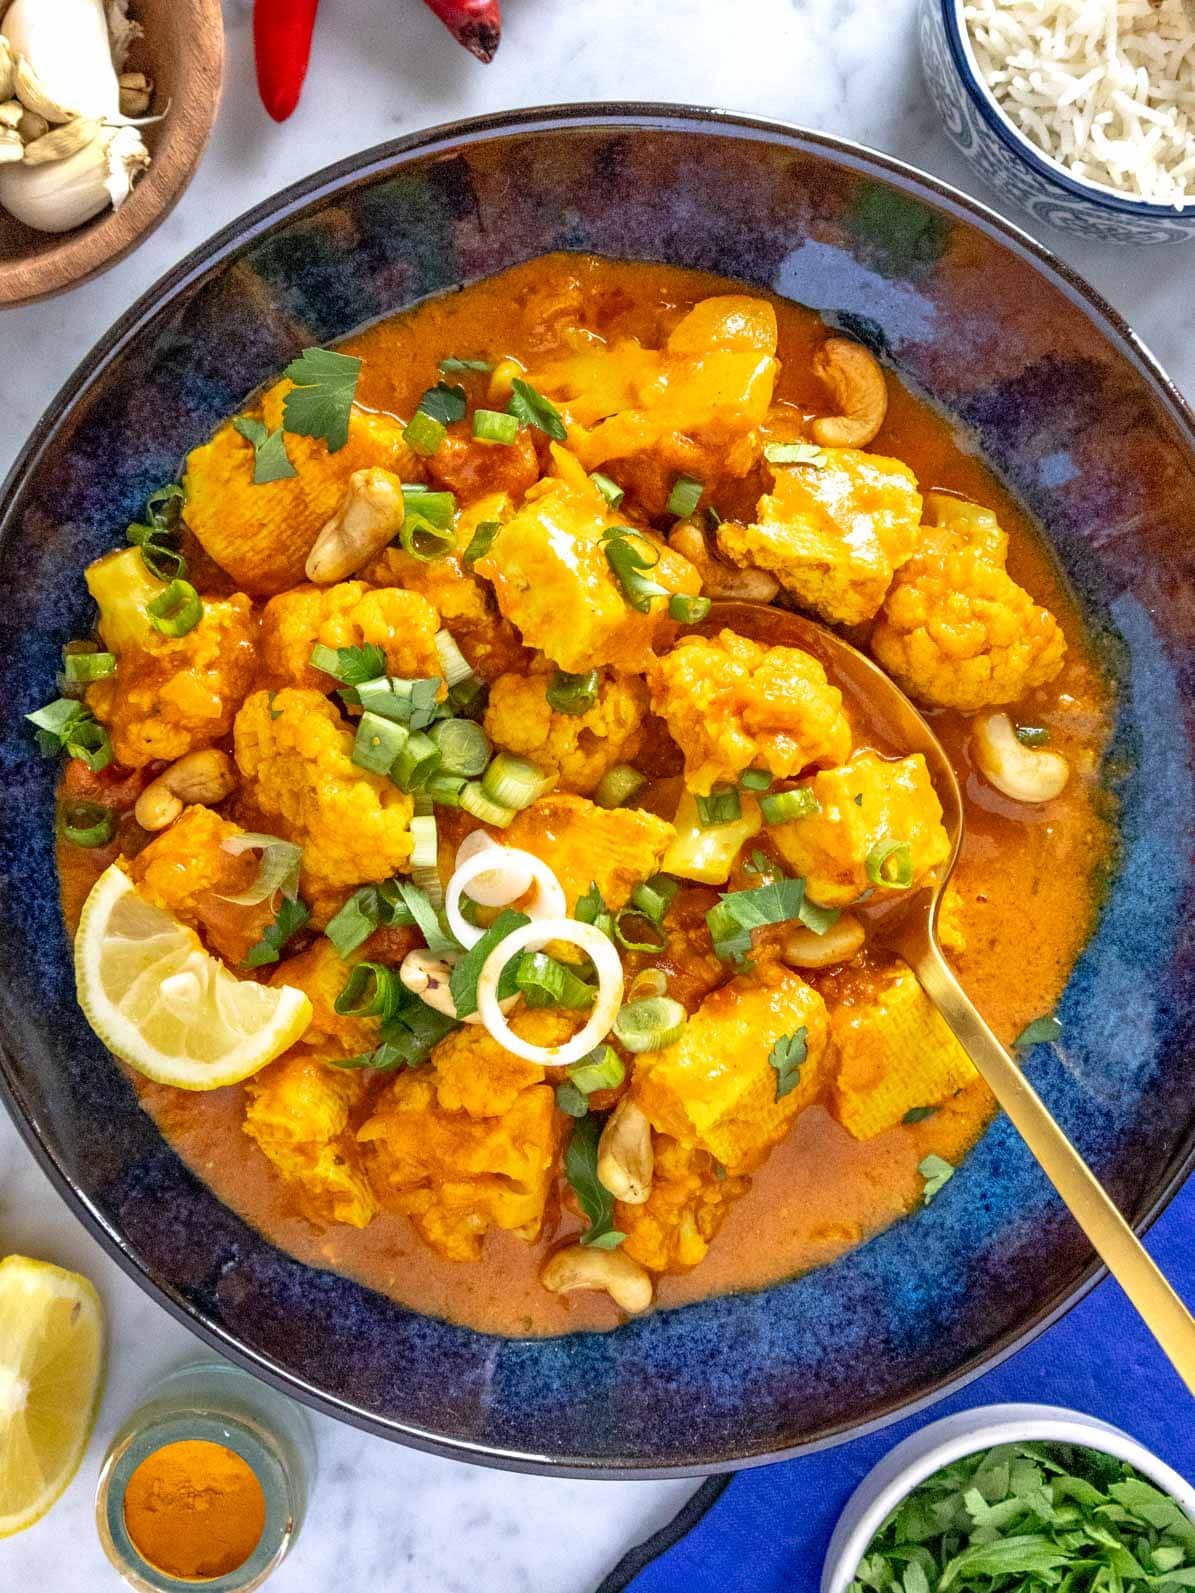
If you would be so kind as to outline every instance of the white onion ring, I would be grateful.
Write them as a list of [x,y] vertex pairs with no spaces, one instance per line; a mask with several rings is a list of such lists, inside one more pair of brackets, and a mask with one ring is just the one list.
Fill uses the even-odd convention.
[[[494,871],[480,874],[473,879],[469,896],[482,906],[503,906],[523,895],[532,885],[532,872],[528,869],[519,869],[507,861],[517,851],[495,840],[482,828],[470,833],[462,842],[456,854],[455,867],[459,867],[483,851],[504,852],[508,855],[507,859],[495,858]],[[516,880],[520,881],[517,889],[510,888]]]
[[[567,906],[563,890],[554,872],[544,861],[521,849],[495,846],[494,851],[503,851],[512,871],[503,875],[507,881],[507,890],[499,900],[496,886],[491,887],[492,900],[488,905],[501,906],[517,900],[529,886],[522,881],[525,870],[528,882],[536,883],[536,894],[526,911],[532,919],[564,918]],[[446,889],[444,909],[449,926],[460,943],[468,950],[481,939],[486,931],[469,924],[460,911],[460,900],[465,888],[481,875],[496,876],[504,865],[498,864],[490,848],[479,848],[473,855],[455,869]]]
[[[595,926],[561,916],[524,925],[502,939],[486,959],[479,976],[477,990],[478,1007],[487,1031],[505,1048],[521,1058],[546,1067],[564,1067],[586,1056],[610,1031],[622,1001],[624,978],[619,953],[604,933]],[[562,1045],[551,1047],[538,1046],[520,1038],[510,1027],[498,1004],[497,989],[503,970],[516,954],[528,949],[540,949],[550,941],[568,941],[590,956],[598,975],[598,991],[591,1014],[582,1029]]]

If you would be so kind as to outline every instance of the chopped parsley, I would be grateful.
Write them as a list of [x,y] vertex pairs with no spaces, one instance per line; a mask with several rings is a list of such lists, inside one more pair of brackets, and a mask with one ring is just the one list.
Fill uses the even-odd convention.
[[362,365],[361,359],[321,348],[309,348],[287,366],[284,376],[296,385],[285,397],[283,409],[283,428],[291,434],[323,438],[330,452],[338,452],[347,443],[349,422]]
[[272,432],[260,421],[252,417],[238,415],[233,422],[234,429],[253,445],[254,463],[253,484],[264,484],[296,476],[296,471],[286,451],[283,428],[279,427]]

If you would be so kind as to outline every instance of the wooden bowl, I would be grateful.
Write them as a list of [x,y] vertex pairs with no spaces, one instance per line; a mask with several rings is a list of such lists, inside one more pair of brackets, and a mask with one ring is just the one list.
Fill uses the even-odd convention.
[[132,250],[160,224],[186,188],[211,133],[220,99],[224,46],[220,0],[133,0],[130,14],[144,25],[145,37],[132,48],[126,70],[145,71],[155,83],[153,111],[168,110],[163,120],[141,130],[153,162],[119,211],[108,210],[70,233],[54,234],[33,231],[0,209],[0,308],[52,296],[107,269]]

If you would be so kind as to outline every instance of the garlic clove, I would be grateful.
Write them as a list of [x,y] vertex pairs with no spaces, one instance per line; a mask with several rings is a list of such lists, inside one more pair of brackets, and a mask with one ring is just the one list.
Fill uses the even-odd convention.
[[18,57],[15,70],[15,88],[17,97],[26,108],[42,116],[50,123],[63,124],[74,118],[77,113],[70,106],[55,99],[45,87],[35,70],[25,58]]
[[24,149],[24,161],[30,165],[38,165],[67,158],[97,138],[101,130],[101,123],[93,119],[80,118],[52,130],[27,144]]
[[152,101],[153,87],[152,81],[143,73],[122,73],[119,79],[119,99],[120,111],[123,116],[133,118],[144,117],[149,110]]
[[14,129],[7,127],[0,127],[0,164],[7,164],[21,162],[24,154],[24,145],[19,135]]
[[17,129],[25,143],[30,143],[48,133],[51,125],[47,119],[38,113],[22,108],[23,112],[17,125]]
[[[31,73],[45,99],[35,104],[18,86],[18,95],[27,106],[55,122],[66,122],[79,115],[103,119],[118,114],[119,94],[107,20],[101,0],[13,0],[3,15],[2,30],[12,52]],[[54,106],[62,113],[55,115],[46,106]]]
[[135,128],[102,128],[99,136],[67,158],[40,165],[14,164],[0,165],[0,205],[18,220],[35,229],[53,233],[67,231],[93,218],[110,205],[117,209],[128,196],[137,174],[149,165],[149,154]]
[[0,32],[0,99],[7,100],[13,95],[15,83],[15,60],[10,46],[7,39]]
[[20,102],[15,99],[10,99],[0,104],[0,126],[12,129],[19,129],[21,121],[26,112]]

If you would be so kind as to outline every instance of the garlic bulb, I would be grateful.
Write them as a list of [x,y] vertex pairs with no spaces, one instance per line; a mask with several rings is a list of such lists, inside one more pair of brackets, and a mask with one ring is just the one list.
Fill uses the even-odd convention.
[[[66,121],[78,116],[106,119],[119,115],[119,91],[103,0],[13,0],[4,14],[1,30],[12,54],[21,58],[44,97],[44,102],[32,103],[17,87],[23,102],[52,121]],[[64,114],[53,115],[46,107],[49,102]]]
[[94,139],[69,157],[38,165],[0,164],[0,204],[18,220],[42,232],[65,232],[89,220],[109,205],[117,209],[127,198],[137,174],[149,165],[149,155],[137,130],[129,127],[104,127]]
[[107,24],[109,32],[113,65],[118,74],[123,72],[132,44],[145,35],[141,24],[129,18],[127,13],[129,0],[110,0],[107,11]]
[[11,48],[2,33],[0,33],[0,100],[8,100],[14,91],[15,79],[15,63]]

